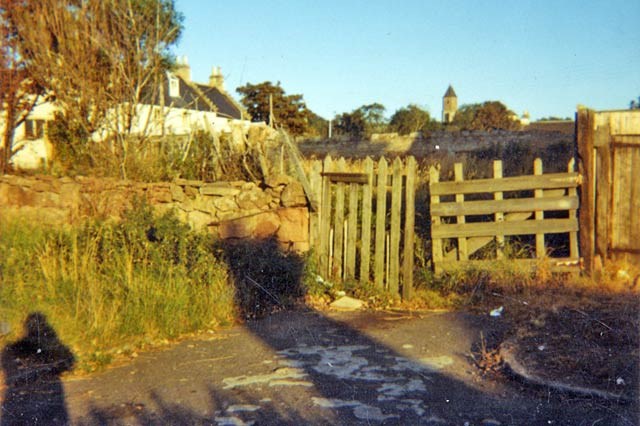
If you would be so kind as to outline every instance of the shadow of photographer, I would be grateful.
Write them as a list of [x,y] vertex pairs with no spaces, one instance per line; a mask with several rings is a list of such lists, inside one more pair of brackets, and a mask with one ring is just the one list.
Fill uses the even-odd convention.
[[62,373],[72,370],[76,359],[70,349],[63,344],[43,313],[35,312],[29,314],[24,324],[24,338],[6,346],[2,352],[1,361],[6,385],[0,417],[0,425],[67,424],[69,419],[64,396],[64,390],[60,377]]

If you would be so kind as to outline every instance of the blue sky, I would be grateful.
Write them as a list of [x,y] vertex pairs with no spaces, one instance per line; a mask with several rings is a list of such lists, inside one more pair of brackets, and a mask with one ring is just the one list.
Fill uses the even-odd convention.
[[549,116],[573,116],[577,103],[599,110],[627,108],[631,99],[640,97],[640,0],[527,1],[329,0],[254,1],[176,0],[176,6],[185,16],[183,36],[174,53],[187,56],[192,69],[192,80],[206,82],[213,66],[221,66],[227,90],[237,98],[236,88],[247,83],[280,82],[287,94],[302,94],[309,108],[325,118],[375,102],[383,103],[388,117],[396,110],[411,103],[418,104],[440,119],[443,94],[451,83],[461,104],[500,100],[519,115],[527,109],[533,119]]

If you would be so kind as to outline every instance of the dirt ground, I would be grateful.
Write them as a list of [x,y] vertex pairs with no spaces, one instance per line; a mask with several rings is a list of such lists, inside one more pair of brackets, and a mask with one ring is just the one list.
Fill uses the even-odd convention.
[[640,381],[640,298],[638,292],[603,290],[566,286],[541,291],[531,290],[518,295],[507,295],[499,291],[492,291],[476,310],[490,310],[502,307],[501,315],[493,317],[493,322],[499,325],[493,335],[486,337],[477,350],[478,365],[489,373],[508,376],[502,364],[504,360],[500,350],[508,344],[515,356],[531,375],[546,381],[578,388],[594,389],[624,400],[638,400]]

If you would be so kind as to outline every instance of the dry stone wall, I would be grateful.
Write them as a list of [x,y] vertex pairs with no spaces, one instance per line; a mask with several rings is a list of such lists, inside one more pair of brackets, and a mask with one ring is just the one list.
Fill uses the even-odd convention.
[[447,152],[452,154],[477,151],[487,149],[498,145],[505,147],[515,144],[523,144],[530,147],[534,150],[542,150],[552,145],[563,143],[572,143],[575,135],[566,132],[533,130],[529,131],[511,131],[497,130],[495,131],[462,131],[456,132],[440,131],[424,136],[418,133],[402,136],[395,133],[379,134],[373,134],[371,140],[354,141],[338,137],[329,141],[319,140],[303,141],[298,144],[300,151],[306,156],[322,157],[328,155],[339,157],[363,158],[369,156],[376,158],[385,155],[411,155],[418,158],[427,157],[436,152]]
[[16,216],[46,224],[59,225],[78,222],[87,218],[118,219],[137,197],[144,199],[159,213],[173,210],[179,219],[188,224],[194,229],[206,230],[224,239],[236,238],[240,239],[274,237],[285,247],[305,252],[309,248],[308,217],[307,201],[301,184],[287,176],[282,175],[274,176],[260,185],[250,182],[223,182],[207,183],[199,181],[184,180],[162,183],[142,183],[109,179],[81,177],[71,177],[56,178],[49,176],[28,177],[5,175],[0,178],[0,217]]

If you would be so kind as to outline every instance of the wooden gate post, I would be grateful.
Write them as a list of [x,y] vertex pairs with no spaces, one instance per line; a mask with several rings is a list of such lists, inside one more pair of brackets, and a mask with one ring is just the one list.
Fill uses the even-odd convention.
[[584,259],[584,268],[590,274],[592,273],[594,264],[595,236],[595,150],[594,146],[595,124],[595,112],[585,108],[580,108],[577,113],[576,132],[579,161],[579,172],[582,176],[582,184],[580,188],[579,233],[580,252]]

